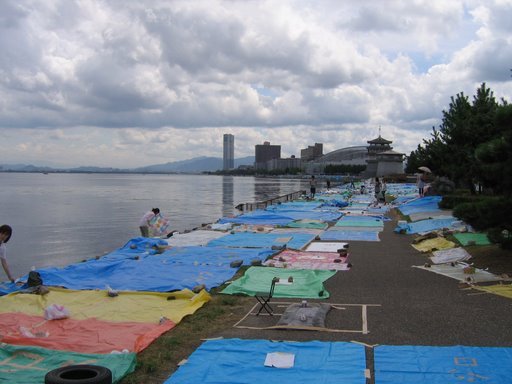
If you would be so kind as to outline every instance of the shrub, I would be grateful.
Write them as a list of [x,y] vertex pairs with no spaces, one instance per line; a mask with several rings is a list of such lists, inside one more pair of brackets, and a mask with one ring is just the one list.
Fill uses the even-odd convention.
[[453,194],[449,195],[444,195],[438,206],[443,209],[453,209],[457,206],[461,204],[468,203],[473,203],[478,201],[482,199],[482,197],[474,195],[458,194]]
[[496,227],[504,227],[509,225],[512,212],[512,201],[502,198],[491,198],[487,197],[473,202],[469,202],[456,205],[453,212],[454,216],[466,222],[478,230],[483,230]]
[[499,244],[501,248],[505,249],[510,250],[512,249],[512,227],[505,228],[501,227],[496,227],[488,230],[488,237],[491,242]]

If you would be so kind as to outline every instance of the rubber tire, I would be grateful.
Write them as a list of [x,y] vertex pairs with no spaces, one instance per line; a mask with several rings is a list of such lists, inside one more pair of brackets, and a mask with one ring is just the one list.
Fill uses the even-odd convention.
[[72,365],[55,369],[49,372],[45,376],[45,384],[112,384],[112,373],[109,368],[93,365]]

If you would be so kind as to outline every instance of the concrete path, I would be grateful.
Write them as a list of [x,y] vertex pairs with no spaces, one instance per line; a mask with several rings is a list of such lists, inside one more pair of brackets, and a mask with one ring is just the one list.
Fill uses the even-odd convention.
[[[422,265],[429,260],[411,246],[413,236],[394,234],[396,221],[386,222],[379,242],[350,242],[350,262],[354,265],[350,271],[338,273],[326,282],[326,287],[332,296],[325,302],[342,304],[343,309],[331,310],[326,325],[330,328],[341,329],[347,332],[331,332],[284,330],[254,330],[229,327],[219,336],[228,337],[307,341],[312,340],[335,341],[353,341],[366,344],[447,346],[451,345],[512,347],[512,300],[490,294],[483,294],[474,290],[463,290],[458,281],[441,275],[411,267],[415,265]],[[268,318],[249,318],[251,325],[259,323],[264,326],[275,320]],[[367,348],[368,368],[373,372],[373,348]],[[373,383],[373,373],[367,384]],[[272,301],[288,301],[281,298]],[[366,308],[366,319],[363,315]]]

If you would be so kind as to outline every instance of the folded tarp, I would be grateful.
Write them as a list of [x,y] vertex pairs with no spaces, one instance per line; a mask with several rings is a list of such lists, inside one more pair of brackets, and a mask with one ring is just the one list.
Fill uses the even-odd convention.
[[116,290],[166,292],[172,290],[191,289],[200,284],[204,284],[209,289],[218,286],[232,277],[236,270],[230,267],[230,261],[241,260],[247,265],[254,259],[264,260],[274,252],[269,249],[237,249],[217,247],[177,247],[168,250],[159,255],[149,256],[138,259],[119,259],[111,261],[105,258],[72,265],[62,268],[50,268],[38,269],[45,285],[65,287],[71,289],[104,289],[107,284]]
[[375,384],[418,383],[431,384],[464,383],[480,383],[497,384],[510,383],[512,375],[512,348],[487,347],[449,346],[377,346],[374,350]]
[[[221,293],[228,294],[242,294],[250,296],[254,296],[261,293],[269,292],[272,281],[274,277],[278,277],[281,281],[275,285],[274,297],[289,298],[300,298],[325,299],[329,297],[329,293],[324,288],[323,282],[334,275],[336,271],[316,270],[300,270],[283,268],[261,267],[251,267],[245,272],[244,276],[234,281],[225,288]],[[292,277],[293,281],[288,283],[289,277]]]
[[431,252],[434,250],[440,250],[453,248],[457,245],[455,243],[450,241],[443,237],[434,237],[436,238],[428,239],[424,240],[416,244],[412,244],[412,247],[421,252]]
[[346,263],[347,257],[340,257],[337,252],[311,252],[292,250],[286,249],[265,262],[264,265],[272,267],[296,269],[325,270],[348,270],[350,269]]
[[488,238],[487,234],[483,233],[473,233],[469,232],[467,233],[458,233],[454,234],[454,236],[461,245],[466,246],[471,245],[469,244],[478,245],[490,245],[491,243]]
[[[269,384],[286,384],[305,383],[326,384],[330,383],[361,384],[366,383],[365,372],[366,367],[364,346],[343,342],[322,342],[318,341],[304,342],[275,342],[267,340],[254,340],[225,339],[221,340],[210,340],[203,343],[188,359],[164,384],[186,384],[195,383],[212,384],[225,383],[252,384],[262,382]],[[293,360],[293,366],[289,368],[278,368],[271,366],[265,366],[265,361],[269,362],[268,354],[277,354],[278,357],[291,356]],[[279,365],[278,359],[273,365]]]
[[478,269],[475,269],[475,272],[470,274],[464,273],[464,269],[469,266],[466,264],[460,264],[458,263],[453,265],[449,264],[443,264],[427,266],[413,266],[416,268],[422,269],[446,276],[461,281],[479,283],[479,282],[498,281],[502,279],[498,276],[486,271]]
[[2,344],[0,348],[0,383],[44,383],[46,373],[55,369],[71,365],[83,364],[100,366],[108,368],[112,373],[112,382],[117,383],[125,376],[134,371],[136,362],[136,355],[132,353],[106,354],[90,354],[58,351],[35,347],[25,346],[17,346]]
[[431,261],[435,264],[449,263],[468,260],[472,257],[464,248],[458,247],[459,248],[444,249],[433,252],[433,256],[430,257]]
[[110,353],[114,351],[121,351],[125,349],[131,352],[140,352],[161,335],[175,327],[175,323],[169,320],[165,320],[160,323],[122,322],[116,322],[104,321],[92,318],[84,320],[75,320],[70,318],[57,320],[46,320],[44,316],[34,316],[16,312],[0,313],[0,342],[9,344],[38,346],[50,349],[89,353]]
[[394,230],[398,232],[401,228],[405,230],[406,234],[426,233],[428,232],[445,228],[455,228],[454,224],[458,222],[456,218],[452,217],[446,217],[448,218],[429,219],[408,223],[403,226],[399,226]]
[[106,291],[78,291],[59,288],[50,288],[46,295],[27,294],[17,293],[3,297],[0,313],[19,312],[29,315],[43,316],[45,308],[53,304],[62,305],[70,312],[70,318],[77,320],[83,320],[93,318],[104,321],[117,322],[137,322],[157,324],[162,317],[167,318],[177,324],[186,316],[192,314],[210,300],[210,295],[204,290],[197,294],[189,290],[185,290],[168,293],[134,292],[120,292],[114,297],[109,297]]
[[337,228],[331,228],[323,232],[320,236],[321,240],[331,241],[335,240],[346,241],[380,241],[379,236],[379,231],[373,230],[341,230]]
[[300,233],[293,231],[294,232],[266,233],[234,233],[218,239],[213,240],[207,244],[211,247],[230,247],[253,248],[271,248],[274,246],[282,246],[286,245],[286,248],[301,249],[315,238],[315,235],[307,233]]
[[432,211],[435,211],[439,209],[439,203],[443,198],[440,196],[429,196],[427,197],[420,198],[412,200],[398,206],[398,210],[399,209],[403,215],[409,215],[413,213]]

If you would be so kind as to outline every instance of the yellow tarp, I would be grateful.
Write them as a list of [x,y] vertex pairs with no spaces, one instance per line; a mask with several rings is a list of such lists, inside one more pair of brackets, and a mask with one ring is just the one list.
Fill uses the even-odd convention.
[[170,293],[136,292],[121,291],[117,297],[109,297],[106,291],[96,291],[70,290],[59,288],[49,288],[50,292],[43,296],[32,294],[14,293],[0,298],[0,313],[9,313],[18,312],[30,315],[43,316],[45,308],[52,304],[62,305],[69,310],[71,318],[78,320],[94,318],[100,320],[118,322],[133,322],[158,323],[162,316],[177,324],[185,316],[193,313],[211,299],[210,295],[204,290],[197,294],[187,289]]
[[456,244],[442,237],[436,237],[436,238],[424,240],[417,244],[411,244],[414,248],[421,252],[431,252],[434,250],[438,250],[454,248]]
[[503,296],[507,298],[512,299],[512,285],[501,285],[497,284],[499,285],[485,286],[474,286],[473,288],[477,289],[478,290]]

